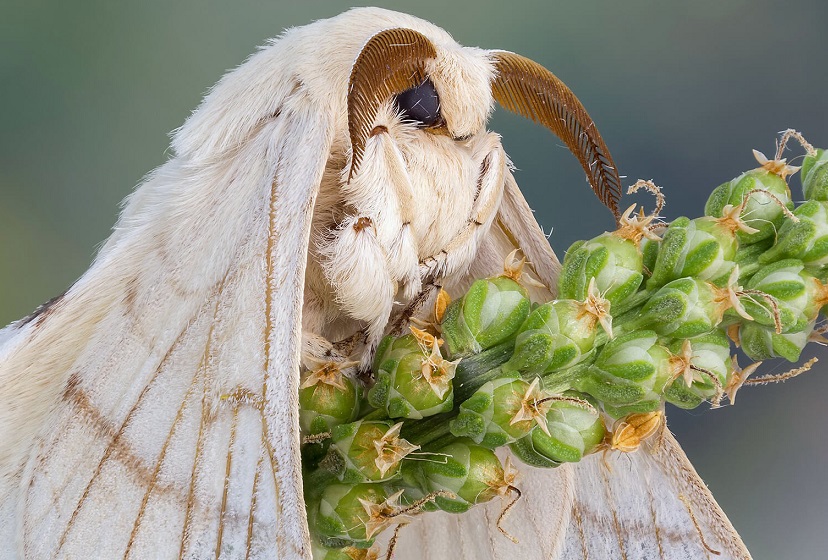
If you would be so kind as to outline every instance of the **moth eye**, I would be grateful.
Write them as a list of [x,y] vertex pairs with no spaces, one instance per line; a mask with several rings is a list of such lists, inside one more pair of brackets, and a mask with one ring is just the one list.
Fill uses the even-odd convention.
[[428,78],[418,86],[409,89],[397,95],[395,99],[396,106],[402,115],[404,120],[416,122],[425,127],[431,127],[440,123],[441,121],[439,96],[433,83]]

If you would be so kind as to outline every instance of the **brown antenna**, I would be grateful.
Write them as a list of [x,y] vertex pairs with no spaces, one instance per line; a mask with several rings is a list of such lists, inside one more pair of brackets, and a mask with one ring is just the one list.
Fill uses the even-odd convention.
[[406,28],[392,28],[380,32],[371,37],[363,47],[352,68],[350,77],[347,102],[348,106],[348,125],[352,151],[352,159],[348,179],[349,183],[359,167],[367,140],[380,105],[391,96],[420,85],[425,79],[425,62],[436,57],[436,49],[429,39],[417,32]]
[[596,195],[613,213],[617,221],[620,215],[618,207],[622,192],[620,177],[607,147],[586,110],[571,90],[557,77],[541,65],[529,59],[507,51],[493,51],[493,58],[497,74],[492,83],[492,95],[503,107],[543,125],[559,137],[579,160]]

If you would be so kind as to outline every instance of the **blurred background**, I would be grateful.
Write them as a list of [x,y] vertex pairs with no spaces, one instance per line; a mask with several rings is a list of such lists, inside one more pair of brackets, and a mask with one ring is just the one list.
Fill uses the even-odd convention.
[[[4,0],[0,16],[0,325],[17,319],[69,286],[85,270],[115,221],[119,202],[147,172],[167,159],[168,132],[181,124],[209,86],[266,40],[287,27],[334,15],[350,7],[346,1],[293,2],[242,0],[223,2],[145,0],[139,3],[80,1]],[[549,67],[574,90],[596,121],[628,185],[638,178],[654,179],[667,193],[666,217],[701,215],[706,196],[715,186],[754,166],[752,147],[773,154],[777,132],[789,127],[800,129],[814,145],[828,147],[828,33],[828,4],[821,0],[696,0],[692,2],[613,1],[525,2],[402,0],[376,3],[417,15],[446,28],[461,44],[516,51]],[[813,372],[781,386],[744,389],[735,408],[669,412],[669,425],[756,558],[824,558],[828,545],[828,452],[824,404],[828,393],[828,352]],[[579,165],[557,139],[533,124],[498,110],[491,123],[518,168],[517,180],[559,255],[576,239],[591,237],[612,226],[611,216],[590,193]],[[794,197],[802,198],[797,175],[791,181]],[[765,373],[786,371],[787,364],[765,367]],[[796,145],[789,157],[803,153]]]

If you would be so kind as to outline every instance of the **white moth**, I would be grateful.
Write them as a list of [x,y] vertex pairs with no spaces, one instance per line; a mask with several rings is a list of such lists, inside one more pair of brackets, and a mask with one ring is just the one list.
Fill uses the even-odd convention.
[[[558,263],[513,179],[498,136],[484,128],[495,100],[556,130],[580,158],[593,185],[606,202],[614,201],[620,186],[609,155],[574,96],[539,65],[510,53],[461,47],[443,30],[416,18],[380,9],[358,9],[285,33],[224,77],[174,137],[172,159],[151,174],[129,198],[113,233],[86,274],[63,295],[0,332],[0,558],[310,558],[310,545],[302,494],[297,395],[301,358],[351,353],[366,363],[376,342],[400,307],[438,283],[457,294],[471,279],[499,272],[506,254],[520,247],[545,285],[553,287]],[[465,515],[423,514],[401,531],[396,558],[646,559],[749,558],[747,550],[673,438],[667,433],[633,454],[598,456],[553,470],[523,469],[524,498],[508,518],[517,545],[495,530],[500,504],[476,507]],[[427,82],[439,95],[439,113],[417,117],[416,106],[401,116],[394,96]],[[551,291],[538,288],[536,297],[551,299]],[[351,338],[354,348],[330,344]]]

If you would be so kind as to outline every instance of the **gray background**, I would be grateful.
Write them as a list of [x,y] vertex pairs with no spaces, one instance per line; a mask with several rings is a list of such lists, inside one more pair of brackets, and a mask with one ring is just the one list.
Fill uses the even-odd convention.
[[[85,269],[114,222],[119,202],[144,173],[166,160],[167,133],[180,124],[224,70],[240,63],[254,48],[286,27],[333,15],[349,7],[344,2],[165,2],[156,0],[133,3],[5,0],[0,10],[0,292],[0,325],[16,319],[70,285]],[[706,195],[716,185],[755,165],[749,149],[772,152],[775,133],[790,126],[802,130],[815,145],[828,146],[828,76],[825,63],[828,10],[824,2],[755,0],[522,2],[465,1],[448,3],[422,0],[378,3],[429,19],[450,31],[463,44],[512,50],[541,62],[568,83],[591,112],[627,181],[652,177],[668,195],[667,217],[700,215]],[[828,547],[828,496],[824,476],[828,468],[823,403],[828,391],[828,358],[814,372],[782,386],[743,390],[736,407],[669,413],[672,429],[757,558],[824,558]],[[555,226],[551,242],[560,254],[575,239],[593,236],[611,225],[610,218],[586,188],[582,171],[560,142],[536,126],[498,110],[492,122],[519,170],[517,180],[545,229]],[[800,196],[798,177],[791,180],[795,196]],[[784,363],[765,370],[785,371]]]

